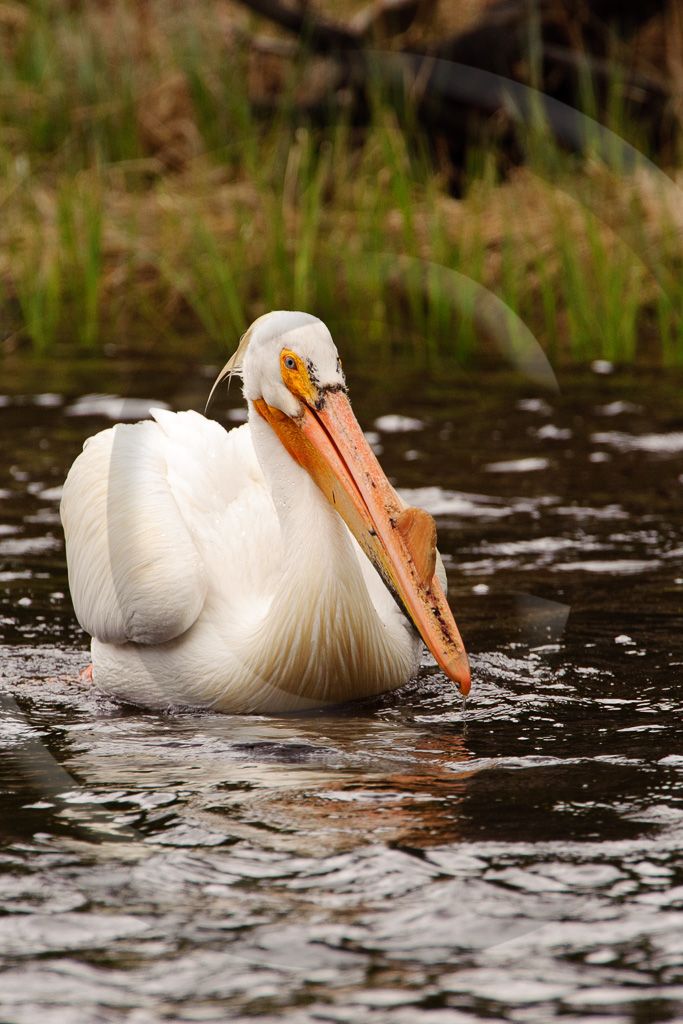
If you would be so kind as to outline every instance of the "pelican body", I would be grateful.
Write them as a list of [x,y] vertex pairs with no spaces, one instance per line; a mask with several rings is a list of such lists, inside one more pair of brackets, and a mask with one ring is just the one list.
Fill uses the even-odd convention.
[[418,671],[423,638],[443,670],[467,694],[470,683],[468,660],[445,596],[445,576],[436,547],[435,525],[425,511],[406,507],[389,484],[352,413],[339,357],[326,325],[312,315],[277,311],[255,321],[217,381],[240,372],[249,409],[248,423],[231,431],[195,412],[152,411],[154,419],[131,425],[119,424],[88,439],[67,476],[61,508],[72,597],[78,621],[92,637],[92,676],[97,688],[119,699],[158,708],[198,706],[230,713],[280,713],[375,695],[401,686]]

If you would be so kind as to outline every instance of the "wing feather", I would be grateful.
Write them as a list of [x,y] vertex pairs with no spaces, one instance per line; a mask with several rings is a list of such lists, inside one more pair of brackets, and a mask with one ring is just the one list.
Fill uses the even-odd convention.
[[197,516],[211,515],[212,505],[224,510],[250,479],[259,474],[250,439],[232,437],[245,434],[245,427],[228,433],[218,424],[192,412],[177,414],[155,410],[155,420],[131,425],[119,424],[88,439],[65,482],[61,511],[66,540],[69,579],[76,615],[83,628],[102,642],[119,644],[129,641],[147,644],[161,643],[183,634],[195,621],[203,608],[208,588],[207,567],[194,539]]

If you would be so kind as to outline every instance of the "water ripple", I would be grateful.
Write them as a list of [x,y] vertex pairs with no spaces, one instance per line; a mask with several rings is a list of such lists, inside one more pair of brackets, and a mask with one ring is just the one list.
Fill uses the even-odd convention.
[[[78,680],[88,659],[87,642],[74,621],[56,517],[64,470],[94,426],[88,417],[148,412],[112,395],[66,405],[44,380],[47,399],[0,402],[0,550],[10,562],[0,576],[0,713],[3,843],[0,849],[0,1001],[7,1024],[161,1024],[170,1020],[369,1024],[544,1024],[557,1018],[580,1024],[627,1024],[683,1019],[683,834],[680,561],[683,521],[674,458],[681,452],[679,432],[664,431],[657,417],[679,424],[683,413],[634,386],[619,394],[616,376],[546,400],[485,387],[479,409],[469,381],[457,400],[417,400],[413,381],[403,407],[420,425],[420,459],[406,459],[406,421],[379,421],[384,462],[408,501],[436,515],[457,617],[471,655],[474,687],[466,705],[429,657],[418,678],[396,693],[354,705],[292,717],[160,714],[118,705]],[[638,434],[604,430],[595,416],[638,416]],[[86,389],[120,390],[120,379],[81,378]],[[358,415],[369,426],[379,413],[374,398]],[[590,461],[595,442],[612,452],[609,462]],[[553,418],[530,433],[530,415]],[[142,394],[151,392],[151,378],[138,381]],[[472,593],[472,575],[486,578]]]

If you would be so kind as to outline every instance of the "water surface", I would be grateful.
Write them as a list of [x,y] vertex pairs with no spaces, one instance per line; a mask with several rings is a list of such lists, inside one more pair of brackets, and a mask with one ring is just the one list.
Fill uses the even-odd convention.
[[[388,382],[349,373],[354,408],[392,480],[436,516],[455,615],[472,658],[474,686],[466,707],[428,656],[416,681],[379,700],[295,717],[162,715],[115,704],[78,681],[78,673],[88,662],[87,645],[70,608],[58,511],[61,483],[84,438],[123,414],[138,417],[146,404],[122,405],[110,396],[166,401],[172,408],[202,408],[211,370],[84,364],[8,369],[0,391],[0,708],[2,843],[0,850],[0,1017],[9,1024],[244,1020],[408,1024],[467,1024],[482,1021],[657,1022],[683,1020],[683,511],[683,403],[680,377],[576,374],[562,379],[560,396],[541,394],[506,374],[425,375],[396,371]],[[228,425],[239,418],[239,391],[215,409]]]

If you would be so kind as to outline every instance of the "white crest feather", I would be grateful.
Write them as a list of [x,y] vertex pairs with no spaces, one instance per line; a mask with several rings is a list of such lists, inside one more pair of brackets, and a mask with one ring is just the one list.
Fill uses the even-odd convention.
[[242,336],[235,352],[226,363],[218,375],[212,387],[206,403],[204,412],[206,413],[216,389],[227,377],[228,380],[228,387],[233,375],[241,376],[244,358],[249,343],[257,326],[267,319],[273,316],[273,312],[269,312],[256,319]]

